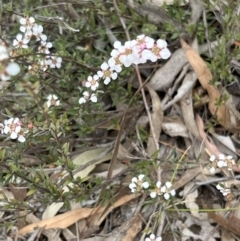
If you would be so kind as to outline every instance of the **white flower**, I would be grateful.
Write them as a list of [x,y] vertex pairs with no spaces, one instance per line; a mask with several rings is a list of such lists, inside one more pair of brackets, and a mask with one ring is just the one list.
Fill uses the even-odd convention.
[[46,71],[48,68],[48,60],[46,59],[42,59],[44,60],[40,60],[39,63],[40,67],[42,71]]
[[47,64],[51,67],[49,68],[55,68],[55,67],[59,68],[61,67],[62,59],[61,57],[52,56],[47,60]]
[[98,89],[99,83],[98,81],[99,77],[98,75],[94,75],[93,77],[91,76],[90,75],[87,79],[87,83],[86,81],[85,85],[87,88],[91,87],[91,90],[96,91],[97,87]]
[[28,17],[24,18],[21,18],[19,21],[22,26],[20,27],[20,31],[25,33],[26,31],[31,30],[35,23],[35,19],[32,17]]
[[59,106],[60,104],[60,100],[58,100],[58,97],[54,94],[50,94],[49,96],[48,94],[47,100],[48,98],[46,105],[47,103],[47,106],[48,108],[53,105],[54,106]]
[[157,195],[161,195],[162,194],[161,189],[161,183],[159,180],[156,184],[156,186],[154,190],[154,191],[151,192],[150,195],[151,198],[155,198]]
[[162,237],[158,236],[160,237],[157,237],[153,234],[152,234],[148,237],[150,238],[146,238],[145,241],[162,241]]
[[226,164],[225,160],[220,160],[217,162],[217,166],[220,168],[225,167],[227,166],[227,162]]
[[38,25],[36,24],[32,29],[32,34],[36,37],[36,41],[43,40],[41,41],[45,41],[47,40],[47,36],[42,33],[43,32],[43,28],[42,25]]
[[90,96],[90,93],[88,91],[84,91],[83,94],[83,98],[82,96],[79,100],[79,104],[87,103],[85,102],[90,99],[92,102],[96,103],[97,101],[97,97],[93,92]]
[[143,180],[145,176],[146,175],[141,174],[137,177],[139,178],[134,177],[133,176],[132,181],[129,185],[129,187],[133,193],[142,191],[143,188],[146,189],[149,187],[149,183],[148,182],[144,182]]
[[49,48],[52,48],[52,43],[50,42],[41,41],[41,44],[38,49],[40,53],[49,54],[50,53]]
[[109,65],[105,62],[101,65],[101,71],[98,71],[97,74],[99,77],[104,79],[104,84],[107,85],[110,83],[111,79],[115,80],[116,78],[117,80],[117,73],[112,71]]
[[116,71],[118,73],[122,71],[122,68],[120,63],[119,65],[116,61],[116,58],[115,60],[112,56],[108,61],[108,64],[111,70],[112,71]]
[[223,195],[224,196],[228,196],[226,195],[231,194],[231,190],[228,186],[223,183],[219,183],[216,187]]
[[27,45],[29,41],[29,40],[28,38],[24,38],[22,34],[17,34],[16,39],[13,40],[13,46],[16,48],[28,48],[28,45]]
[[164,186],[161,188],[161,192],[164,193],[164,197],[167,201],[171,196],[175,196],[176,195],[176,191],[173,189],[172,188],[172,183],[170,182],[166,182]]
[[142,50],[147,48],[149,49],[153,48],[155,40],[154,42],[154,39],[144,35],[140,35],[138,36],[137,37],[137,42],[138,46],[140,46]]
[[17,139],[18,137],[18,141],[23,142],[26,140],[24,136],[23,135],[25,132],[22,131],[21,128],[22,123],[21,122],[19,119],[20,118],[11,118],[9,119],[4,121],[4,127],[3,132],[6,134],[10,134],[10,138],[13,139]]

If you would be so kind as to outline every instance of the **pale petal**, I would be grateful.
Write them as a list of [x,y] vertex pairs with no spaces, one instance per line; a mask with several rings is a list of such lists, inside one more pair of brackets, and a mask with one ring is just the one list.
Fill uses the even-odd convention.
[[17,133],[13,132],[12,131],[10,138],[12,139],[16,139],[17,137]]
[[12,63],[9,63],[5,70],[9,75],[13,76],[17,75],[20,71],[20,68],[18,64],[16,63],[10,62]]
[[106,70],[110,67],[108,65],[105,61],[101,66],[101,69],[105,71]]
[[150,237],[150,239],[154,240],[155,239],[155,235],[153,234],[151,234]]
[[157,193],[155,192],[151,192],[150,195],[151,198],[155,198],[157,195]]
[[82,104],[86,102],[86,99],[83,97],[82,96],[79,100],[79,104]]
[[209,161],[211,161],[212,162],[216,160],[216,157],[213,155],[211,155],[209,159]]
[[172,186],[171,182],[166,182],[165,185],[168,189],[169,188]]
[[144,174],[140,174],[138,177],[138,178],[140,181],[144,179],[143,178],[146,176]]
[[139,180],[135,177],[133,177],[131,181],[137,183],[138,181]]
[[213,166],[212,168],[211,166],[210,171],[212,174],[215,174],[216,170]]
[[115,41],[113,45],[115,49],[117,49],[121,46],[121,42],[119,41]]
[[143,182],[142,185],[143,188],[147,189],[149,187],[149,183],[147,182]]
[[101,71],[97,71],[97,74],[101,79],[104,75],[105,74]]
[[174,196],[176,195],[176,191],[175,190],[171,190],[170,193],[173,197]]
[[104,84],[107,85],[111,82],[111,79],[108,77],[106,77],[104,81]]
[[167,46],[167,42],[164,40],[161,39],[157,40],[157,46],[160,48],[166,48]]
[[169,193],[165,193],[164,196],[164,197],[167,201],[170,197]]
[[171,55],[171,51],[170,53],[169,49],[165,48],[166,49],[163,49],[160,51],[160,55],[162,59],[168,59]]
[[97,101],[97,96],[93,94],[92,93],[91,100],[92,102],[96,103]]
[[26,141],[25,137],[21,135],[18,137],[18,141],[23,143],[24,142]]
[[21,131],[21,126],[17,126],[15,129],[15,132],[18,133]]
[[129,186],[130,189],[134,189],[138,186],[134,183],[130,183]]

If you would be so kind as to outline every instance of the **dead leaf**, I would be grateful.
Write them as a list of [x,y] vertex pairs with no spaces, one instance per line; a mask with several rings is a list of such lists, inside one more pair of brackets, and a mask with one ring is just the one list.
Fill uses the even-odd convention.
[[159,149],[154,140],[153,134],[155,136],[155,140],[159,141],[159,138],[161,130],[163,118],[163,111],[160,99],[157,94],[151,87],[147,86],[149,92],[151,96],[152,102],[152,112],[151,116],[154,133],[151,133],[151,134],[148,140],[147,147],[147,152],[150,156],[152,155]]
[[185,65],[189,62],[188,61],[184,52],[182,49],[179,49],[173,53],[171,57],[166,64],[155,72],[155,73],[148,84],[152,89],[157,90],[163,90],[163,91],[169,88],[172,84],[175,79],[175,78],[182,69],[184,65]]
[[171,106],[183,98],[194,86],[197,80],[197,76],[196,76],[195,72],[191,71],[193,72],[188,73],[185,77],[181,86],[178,88],[177,93],[172,100],[167,103],[164,107],[164,110],[168,109]]
[[186,127],[183,122],[181,117],[177,116],[172,116],[168,117],[164,117],[163,119],[162,128],[164,132],[170,136],[175,137],[175,136],[179,136],[188,138],[189,137],[187,128]]
[[124,223],[116,230],[114,230],[113,234],[109,237],[105,239],[103,240],[105,241],[113,241],[111,240],[118,241],[133,241],[136,236],[141,230],[142,226],[142,222],[143,220],[139,214],[135,217],[136,218],[131,219],[125,223]]
[[[195,121],[193,107],[192,94],[192,90],[193,89],[189,90],[187,94],[181,98],[180,103],[181,110],[182,114],[182,117],[187,128],[191,133],[196,138],[199,140],[200,138],[197,127]],[[188,77],[191,78],[190,77],[194,78],[195,77],[191,75],[191,76]]]
[[[82,153],[73,158],[73,163],[78,166],[84,165],[92,161],[97,158],[108,149],[106,148],[96,148]],[[104,156],[98,161],[82,170],[78,172],[74,175],[74,178],[80,177],[82,179],[86,178],[89,174],[96,166],[96,165],[105,161],[111,159],[112,153],[108,153]],[[57,203],[53,203],[46,208],[42,216],[42,219],[46,219],[55,216],[56,214],[64,204],[63,202],[59,202]],[[64,192],[65,192],[69,191],[69,187],[73,186],[73,183],[70,183],[62,188]],[[63,178],[66,176],[64,175],[61,177]],[[59,179],[59,183],[61,180],[63,179]]]
[[207,149],[210,153],[211,155],[215,155],[217,158],[221,153],[216,146],[216,145],[213,144],[209,142],[208,138],[207,140],[207,135],[204,130],[204,124],[200,116],[198,115],[196,115],[196,123],[198,128],[199,134],[203,141]]
[[[228,230],[238,235],[240,235],[240,219],[235,218],[234,216],[229,219],[225,218],[221,215],[216,213],[217,212],[208,212],[208,214],[209,218],[213,219],[216,223]],[[205,209],[209,209],[212,207],[210,207],[205,204],[203,204],[203,205]]]
[[[65,212],[67,213],[62,214],[31,224],[30,224],[19,230],[19,234],[22,234],[29,233],[33,232],[36,227],[45,227],[46,230],[53,228],[57,228],[64,229],[68,227],[73,224],[79,220],[89,217],[89,216],[101,213],[105,210],[105,207],[99,206],[100,207],[92,208],[82,208],[77,210],[71,211]],[[109,208],[107,211],[108,213],[110,212],[117,207],[118,207],[136,198],[136,194],[129,194],[131,195],[126,195],[122,197],[118,200],[111,206]]]
[[199,80],[202,86],[208,93],[210,99],[209,104],[209,110],[213,116],[217,116],[218,120],[219,120],[221,125],[227,129],[231,129],[232,125],[230,119],[230,114],[228,109],[224,103],[222,103],[220,107],[216,106],[216,100],[219,100],[221,96],[217,88],[209,83],[213,78],[211,73],[205,62],[202,59],[183,39],[180,39],[182,47],[184,50],[187,58],[192,67],[196,73]]
[[191,180],[197,176],[200,172],[200,168],[198,166],[197,168],[189,169],[186,171],[185,172],[181,178],[176,182],[175,182],[173,186],[174,186],[174,189],[178,189],[182,187]]

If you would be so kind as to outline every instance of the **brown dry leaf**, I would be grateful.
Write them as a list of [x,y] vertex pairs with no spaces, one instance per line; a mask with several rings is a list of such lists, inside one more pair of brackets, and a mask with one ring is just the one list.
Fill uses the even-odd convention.
[[[200,138],[195,121],[193,108],[192,93],[192,88],[180,101],[180,105],[183,119],[186,126],[193,136],[199,140]],[[190,75],[189,78],[191,78],[195,79],[195,76],[194,75]]]
[[[240,235],[240,219],[237,218],[233,216],[228,219],[224,217],[220,214],[218,214],[215,212],[208,212],[208,214],[209,218],[213,219],[216,223],[228,230],[238,235]],[[202,202],[204,209],[209,209],[213,207],[210,207],[205,203]]]
[[105,241],[133,241],[136,236],[141,230],[142,226],[142,222],[143,220],[139,214],[135,217],[136,218],[130,220],[125,223],[124,223],[116,230],[114,230],[113,234],[104,240]]
[[150,156],[154,154],[159,148],[157,147],[156,146],[153,135],[155,135],[156,140],[158,141],[160,134],[162,125],[163,117],[163,111],[160,99],[157,94],[151,87],[147,86],[149,92],[151,96],[152,102],[152,112],[151,116],[154,133],[151,133],[151,134],[148,140],[147,147],[147,152]]
[[221,230],[221,241],[235,241],[235,239],[230,231],[229,231],[222,227]]
[[174,183],[174,189],[178,189],[182,187],[187,183],[197,176],[200,172],[201,171],[199,167],[191,169],[188,169],[178,181]]
[[[36,227],[45,227],[46,230],[53,228],[58,228],[65,229],[79,220],[89,217],[89,216],[101,213],[105,210],[105,207],[99,206],[100,207],[92,208],[83,208],[78,210],[70,211],[66,212],[66,213],[55,216],[51,218],[34,223],[26,226],[20,230],[19,229],[19,234],[22,234],[29,233],[33,232]],[[109,208],[107,211],[108,213],[110,212],[117,207],[118,207],[136,198],[136,195],[132,194],[128,195],[126,195],[122,197],[118,200],[111,206]]]
[[198,54],[182,39],[180,39],[182,47],[185,51],[186,56],[189,62],[196,73],[199,80],[202,86],[208,93],[210,99],[209,106],[209,110],[213,116],[217,116],[219,120],[221,125],[227,129],[231,129],[233,127],[231,123],[229,110],[227,109],[225,104],[223,104],[219,107],[216,106],[216,100],[220,99],[220,94],[217,88],[212,85],[209,84],[213,77],[209,69],[206,64]]
[[10,189],[16,200],[22,201],[26,198],[27,192],[27,188],[25,187],[20,187],[14,186],[14,184],[13,183],[9,183]]
[[203,141],[207,149],[210,153],[212,155],[219,156],[220,153],[221,155],[221,153],[216,146],[216,145],[213,144],[208,141],[207,136],[207,135],[204,130],[204,124],[200,116],[198,115],[196,115],[196,123],[198,128],[199,134]]

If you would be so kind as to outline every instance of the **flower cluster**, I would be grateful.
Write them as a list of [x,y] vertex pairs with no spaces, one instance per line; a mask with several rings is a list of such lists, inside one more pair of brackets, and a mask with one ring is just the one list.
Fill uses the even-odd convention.
[[28,48],[28,45],[31,39],[32,40],[39,41],[40,43],[38,47],[38,53],[45,54],[43,58],[41,54],[41,56],[38,56],[38,63],[33,65],[29,66],[29,73],[34,73],[33,69],[34,70],[42,69],[40,70],[45,71],[49,68],[47,67],[54,68],[60,68],[61,66],[62,58],[50,54],[50,50],[53,46],[51,42],[47,42],[47,37],[43,32],[43,26],[36,23],[34,18],[32,17],[27,17],[23,18],[19,18],[21,19],[19,21],[21,25],[20,28],[21,33],[17,34],[16,39],[13,40],[13,45],[15,48],[15,50],[21,48]]
[[162,241],[162,237],[158,236],[160,237],[157,237],[153,234],[152,234],[147,238],[146,237],[145,241]]
[[97,102],[97,95],[91,92],[98,90],[100,79],[103,79],[104,84],[107,85],[113,80],[117,79],[118,75],[122,70],[122,66],[129,67],[134,64],[135,65],[145,63],[150,60],[150,61],[155,62],[159,59],[168,59],[171,54],[167,46],[167,41],[160,39],[155,42],[155,40],[147,36],[143,35],[139,35],[135,40],[127,41],[122,45],[118,40],[114,44],[114,48],[111,52],[111,56],[109,60],[101,65],[101,69],[94,75],[87,78],[83,85],[91,90],[89,91],[84,91],[83,96],[79,100],[80,104],[84,103],[88,100],[91,100],[93,102]]
[[0,123],[0,130],[2,134],[6,134],[10,135],[11,140],[12,139],[16,139],[20,142],[25,142],[26,140],[25,136],[28,132],[28,129],[22,127],[22,122],[18,119],[20,118],[11,118],[9,119],[4,121],[4,124]]
[[236,165],[235,161],[232,156],[225,156],[224,154],[220,154],[218,158],[215,157],[217,156],[212,155],[209,160],[211,163],[209,169],[210,167],[210,172],[213,174],[217,173],[216,172],[216,168],[226,168],[228,170],[232,170],[233,165]]
[[222,195],[226,197],[231,196],[231,188],[225,183],[221,183],[223,182],[219,183],[216,187],[222,194]]
[[[216,173],[216,169],[218,168],[221,169],[225,169],[230,171],[232,170],[234,165],[236,165],[236,163],[232,156],[225,156],[224,154],[220,154],[217,159],[215,155],[210,156],[209,160],[211,163],[209,167],[211,173],[214,174]],[[225,183],[219,183],[216,187],[222,194],[226,199],[230,199],[232,196],[231,192],[231,188]]]
[[[172,187],[172,186],[171,182],[166,182],[165,185],[161,186],[161,182],[159,180],[156,184],[156,187],[150,193],[150,197],[153,198],[163,195],[166,200],[168,200],[171,196],[175,196],[176,192]],[[143,189],[148,189],[150,185],[149,184],[147,181],[144,181],[145,177],[145,175],[141,174],[137,177],[139,178],[135,177],[132,178],[132,182],[129,184],[129,188],[130,188],[132,193],[142,192],[145,190]]]
[[10,61],[10,58],[6,47],[2,45],[0,45],[0,78],[2,81],[6,81],[11,79],[11,76],[15,76],[16,75],[20,72],[20,68],[18,64],[14,62]]

